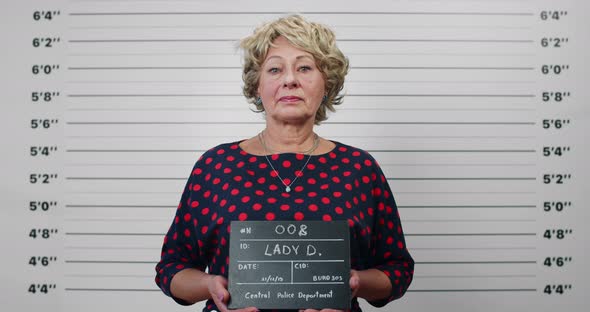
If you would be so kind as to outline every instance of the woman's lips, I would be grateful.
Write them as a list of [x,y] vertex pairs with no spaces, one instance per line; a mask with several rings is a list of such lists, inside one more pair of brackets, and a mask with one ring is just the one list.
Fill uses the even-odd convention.
[[295,96],[284,96],[279,99],[279,101],[284,102],[294,102],[301,101],[302,99],[302,98]]

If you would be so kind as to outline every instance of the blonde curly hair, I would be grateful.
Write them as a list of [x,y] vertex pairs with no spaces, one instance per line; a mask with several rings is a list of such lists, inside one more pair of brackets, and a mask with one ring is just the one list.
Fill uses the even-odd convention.
[[342,103],[343,97],[340,93],[343,89],[344,81],[349,69],[349,61],[337,46],[335,36],[332,30],[321,24],[308,21],[299,15],[290,15],[262,25],[254,30],[253,34],[241,40],[240,45],[244,52],[244,62],[242,76],[244,82],[243,93],[249,102],[255,105],[257,113],[265,111],[261,103],[257,101],[257,91],[259,83],[261,67],[274,40],[280,36],[288,40],[290,44],[312,55],[325,80],[326,98],[322,102],[315,117],[315,125],[327,119],[327,110],[335,111],[334,106]]

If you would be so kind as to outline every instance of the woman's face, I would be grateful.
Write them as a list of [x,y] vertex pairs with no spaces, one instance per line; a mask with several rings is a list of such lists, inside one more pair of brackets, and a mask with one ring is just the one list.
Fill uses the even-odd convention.
[[303,123],[315,120],[315,115],[320,105],[325,92],[325,82],[322,74],[316,65],[312,55],[291,45],[284,37],[279,37],[273,41],[274,47],[270,47],[262,67],[257,91],[262,100],[267,119],[271,118],[278,122],[297,123]]

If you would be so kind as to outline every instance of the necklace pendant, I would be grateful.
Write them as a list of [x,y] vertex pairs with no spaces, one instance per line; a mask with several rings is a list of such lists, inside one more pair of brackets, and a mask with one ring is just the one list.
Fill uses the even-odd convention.
[[286,186],[285,190],[288,194],[291,190],[290,186]]

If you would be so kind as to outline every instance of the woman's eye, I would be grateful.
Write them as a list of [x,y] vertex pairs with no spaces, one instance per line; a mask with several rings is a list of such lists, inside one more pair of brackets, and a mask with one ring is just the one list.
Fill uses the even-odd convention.
[[279,72],[279,68],[275,67],[271,67],[273,68],[269,68],[268,71],[270,73],[277,73]]
[[300,66],[299,69],[301,71],[305,72],[311,70],[311,66],[305,65],[304,66]]

